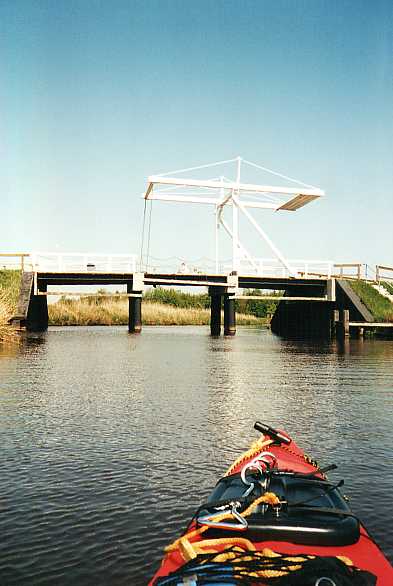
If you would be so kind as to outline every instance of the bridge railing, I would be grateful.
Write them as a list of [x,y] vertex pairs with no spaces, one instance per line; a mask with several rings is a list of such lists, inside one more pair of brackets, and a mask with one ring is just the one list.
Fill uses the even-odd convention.
[[20,270],[24,271],[26,265],[30,261],[28,261],[30,254],[28,253],[21,253],[0,253],[0,269],[16,270]]
[[26,263],[33,271],[48,272],[68,272],[87,273],[91,272],[114,273],[133,273],[137,271],[137,256],[134,254],[112,254],[80,253],[65,253],[35,252],[31,253]]
[[389,281],[393,280],[393,267],[386,266],[382,265],[376,265],[376,281],[380,281],[381,280],[385,281]]
[[313,260],[297,259],[287,259],[287,263],[291,270],[291,272],[275,259],[268,259],[256,258],[252,261],[241,261],[238,273],[252,275],[276,277],[287,277],[294,276],[304,278],[329,278],[332,276],[334,263],[331,261]]
[[[0,253],[0,269],[17,269],[25,271],[80,272],[133,273],[138,271],[147,272],[198,274],[229,274],[234,269],[229,259],[218,262],[205,257],[191,261],[177,257],[173,257],[166,259],[151,258],[149,263],[140,267],[136,254],[69,253],[40,252],[25,253]],[[327,278],[334,277],[351,279],[362,279],[374,282],[382,280],[393,281],[393,267],[382,265],[373,266],[363,263],[356,262],[350,263],[336,263],[332,261],[296,259],[288,259],[287,264],[291,269],[294,276],[305,278]],[[278,277],[290,277],[290,272],[276,259],[254,258],[250,261],[242,260],[238,268],[238,274],[248,275]]]
[[151,259],[149,263],[143,263],[140,271],[150,273],[185,274],[191,275],[194,274],[227,274],[233,270],[230,268],[229,261],[221,261],[218,263],[211,259],[205,258],[194,260],[176,257],[172,257],[168,259],[161,259],[155,258]]
[[362,263],[334,263],[334,275],[339,277],[348,278],[360,279],[365,277],[365,271],[366,265]]

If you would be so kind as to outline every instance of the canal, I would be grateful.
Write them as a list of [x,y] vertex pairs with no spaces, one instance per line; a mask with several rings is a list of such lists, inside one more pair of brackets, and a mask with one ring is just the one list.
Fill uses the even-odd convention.
[[239,328],[236,338],[211,338],[204,327],[145,327],[141,336],[129,336],[123,327],[52,328],[44,335],[29,335],[18,350],[0,350],[0,583],[9,586],[40,585],[145,585],[156,569],[164,547],[183,529],[193,512],[234,458],[257,437],[252,425],[256,419],[287,430],[307,452],[323,464],[337,463],[338,469],[330,478],[345,478],[344,492],[351,498],[351,505],[392,562],[393,558],[393,533],[391,529],[393,402],[393,341],[349,340],[344,345],[281,340],[266,329]]

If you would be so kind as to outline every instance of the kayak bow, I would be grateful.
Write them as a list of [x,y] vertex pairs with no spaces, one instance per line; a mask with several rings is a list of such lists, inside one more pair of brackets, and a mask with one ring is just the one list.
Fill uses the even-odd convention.
[[393,568],[349,507],[346,498],[339,492],[343,482],[331,483],[325,473],[337,467],[333,465],[323,469],[303,452],[287,434],[256,421],[255,428],[263,435],[233,463],[218,483],[207,501],[198,508],[185,533],[165,549],[165,557],[149,586],[199,586],[205,584],[228,585],[257,584],[284,586],[393,586]]

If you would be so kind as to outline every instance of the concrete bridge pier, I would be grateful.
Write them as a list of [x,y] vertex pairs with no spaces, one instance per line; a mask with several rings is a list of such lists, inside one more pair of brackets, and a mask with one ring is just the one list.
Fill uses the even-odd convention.
[[127,294],[129,294],[129,310],[128,331],[131,333],[140,333],[142,329],[142,302],[143,280],[143,274],[135,273],[132,281],[127,282]]
[[[41,332],[47,330],[48,326],[48,313],[47,296],[45,295],[32,294],[30,297],[26,319],[26,331]],[[45,283],[39,285],[38,292],[47,293],[47,284]]]
[[222,294],[222,288],[213,286],[209,288],[209,293],[211,300],[211,309],[210,330],[212,336],[220,336],[221,332],[221,316]]
[[236,320],[235,303],[235,299],[233,295],[225,294],[224,299],[224,336],[234,336],[236,333]]

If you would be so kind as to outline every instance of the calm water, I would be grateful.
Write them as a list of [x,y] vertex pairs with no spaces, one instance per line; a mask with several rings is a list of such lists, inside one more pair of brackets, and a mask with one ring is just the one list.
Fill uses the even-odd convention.
[[124,328],[51,328],[46,335],[29,337],[17,353],[0,352],[0,585],[144,585],[157,567],[164,545],[174,538],[232,460],[257,436],[252,427],[256,418],[289,431],[307,451],[323,464],[338,463],[339,471],[333,478],[346,477],[345,493],[351,497],[352,507],[362,518],[389,558],[393,560],[393,534],[391,528],[393,401],[393,341],[350,341],[343,347],[284,341],[265,330],[240,329],[235,339],[210,339],[207,328],[145,328],[141,336],[129,336]]

